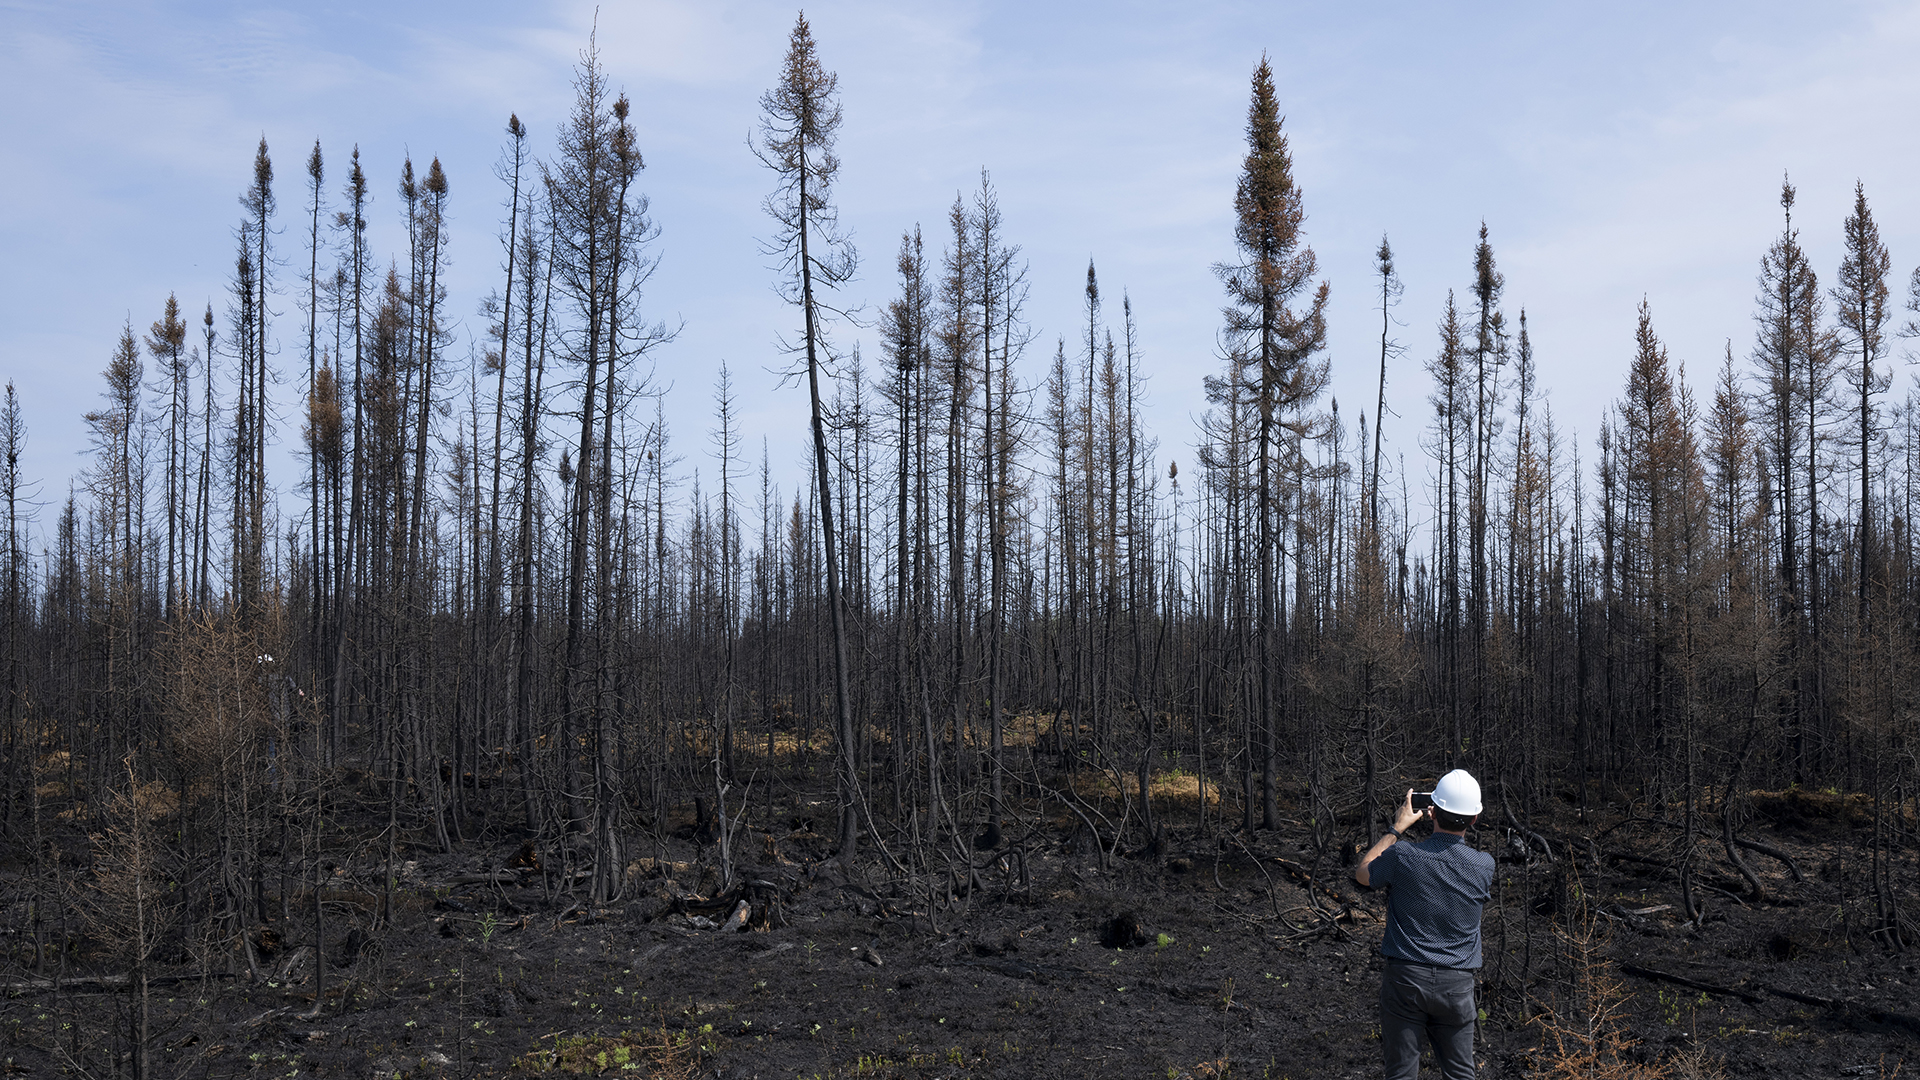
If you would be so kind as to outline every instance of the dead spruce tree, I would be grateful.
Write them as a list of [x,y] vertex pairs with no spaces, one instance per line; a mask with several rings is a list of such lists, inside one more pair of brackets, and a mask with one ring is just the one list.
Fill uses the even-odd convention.
[[778,84],[763,95],[760,133],[751,146],[759,160],[776,174],[778,184],[763,206],[776,223],[776,234],[764,244],[766,253],[775,258],[786,299],[801,309],[803,339],[786,347],[804,355],[808,389],[834,657],[836,761],[840,777],[839,854],[849,860],[857,853],[859,796],[855,754],[856,741],[849,700],[845,629],[825,421],[820,388],[820,369],[831,356],[820,292],[832,289],[851,278],[857,263],[855,248],[840,228],[830,194],[840,164],[834,150],[842,114],[837,95],[837,76],[821,67],[805,15],[796,20]]

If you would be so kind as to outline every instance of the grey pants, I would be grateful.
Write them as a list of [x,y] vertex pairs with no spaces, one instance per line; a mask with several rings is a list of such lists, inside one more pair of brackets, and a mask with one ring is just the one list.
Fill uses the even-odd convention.
[[1387,958],[1383,976],[1380,1002],[1382,1046],[1386,1080],[1414,1080],[1418,1074],[1422,1036],[1431,1041],[1435,1062],[1445,1080],[1471,1080],[1475,1075],[1473,1044],[1475,1025],[1474,978],[1473,970],[1441,968]]

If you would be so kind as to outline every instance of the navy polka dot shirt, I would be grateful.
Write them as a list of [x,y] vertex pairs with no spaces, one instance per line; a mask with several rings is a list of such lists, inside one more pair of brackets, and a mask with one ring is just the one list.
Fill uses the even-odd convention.
[[1392,844],[1368,866],[1370,885],[1388,889],[1388,922],[1380,952],[1386,957],[1454,969],[1478,969],[1482,964],[1481,937],[1481,908],[1490,897],[1495,865],[1493,857],[1466,844],[1462,837],[1437,831],[1429,838],[1417,843],[1403,841]]

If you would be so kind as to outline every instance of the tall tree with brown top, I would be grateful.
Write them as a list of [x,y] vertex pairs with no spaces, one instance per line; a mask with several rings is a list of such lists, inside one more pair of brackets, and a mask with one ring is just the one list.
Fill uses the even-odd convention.
[[1454,295],[1450,290],[1439,329],[1439,350],[1425,365],[1435,384],[1428,398],[1435,411],[1429,446],[1439,468],[1433,502],[1440,519],[1433,528],[1433,572],[1438,576],[1436,623],[1439,694],[1451,731],[1450,753],[1461,748],[1465,727],[1459,701],[1460,577],[1460,491],[1462,475],[1467,469],[1472,410],[1464,330]]
[[820,387],[820,369],[831,356],[824,322],[831,309],[822,304],[818,293],[835,288],[852,277],[857,261],[851,241],[841,230],[831,196],[840,163],[834,151],[842,115],[837,93],[837,76],[822,66],[804,13],[791,30],[788,52],[777,84],[761,97],[762,119],[753,152],[777,177],[777,187],[763,205],[778,227],[764,249],[776,259],[785,297],[801,309],[803,341],[789,347],[804,354],[810,407],[832,638],[840,797],[840,856],[850,860],[857,851],[859,794],[849,696],[845,631],[826,430]]
[[1387,236],[1383,234],[1381,243],[1375,254],[1375,275],[1379,282],[1382,325],[1380,366],[1370,465],[1366,478],[1368,527],[1377,531],[1379,519],[1378,495],[1381,448],[1381,431],[1384,419],[1388,361],[1404,350],[1392,337],[1393,318],[1390,312],[1404,292],[1404,286],[1396,271],[1393,254]]
[[1855,432],[1858,469],[1858,516],[1855,567],[1859,629],[1864,632],[1870,612],[1870,590],[1875,584],[1872,485],[1873,453],[1880,431],[1874,397],[1888,389],[1892,372],[1880,370],[1889,290],[1886,280],[1891,260],[1864,194],[1864,185],[1856,182],[1853,211],[1844,223],[1845,255],[1839,269],[1837,286],[1831,292],[1840,326],[1841,346],[1856,357],[1849,381],[1855,396]]
[[1475,386],[1472,413],[1473,436],[1469,450],[1468,504],[1469,586],[1467,637],[1473,651],[1473,708],[1470,716],[1469,739],[1483,720],[1487,702],[1487,635],[1491,601],[1491,576],[1488,534],[1493,482],[1493,446],[1500,395],[1500,374],[1508,353],[1504,316],[1499,305],[1506,281],[1497,270],[1486,224],[1482,222],[1475,251],[1473,293],[1477,326],[1474,340]]
[[1228,294],[1223,333],[1231,365],[1245,370],[1259,419],[1255,452],[1257,581],[1256,642],[1263,815],[1266,827],[1277,827],[1277,714],[1278,710],[1276,548],[1281,532],[1275,495],[1281,486],[1297,487],[1298,477],[1277,478],[1274,474],[1288,436],[1306,433],[1308,408],[1326,386],[1327,362],[1315,358],[1325,349],[1327,284],[1311,285],[1318,266],[1312,249],[1303,243],[1304,203],[1292,175],[1292,162],[1279,111],[1271,67],[1264,56],[1253,76],[1246,132],[1247,152],[1235,195],[1237,260],[1214,267]]
[[184,517],[188,501],[184,487],[188,473],[185,460],[189,444],[186,426],[190,419],[190,366],[185,352],[186,330],[176,297],[170,294],[161,319],[153,323],[144,343],[159,367],[167,397],[164,418],[166,451],[164,511],[166,515],[166,558],[162,611],[170,619],[176,606],[176,588],[183,578],[178,574],[180,553],[185,542]]
[[108,634],[103,691],[116,752],[126,752],[139,737],[134,696],[139,683],[140,635],[144,554],[141,550],[145,478],[142,422],[139,413],[142,372],[141,349],[130,324],[125,326],[104,372],[104,407],[84,414],[90,430],[95,463],[85,479],[96,505],[96,527],[99,531],[97,579]]
[[237,265],[235,290],[240,292],[239,346],[240,382],[235,435],[236,535],[235,566],[238,603],[251,609],[264,585],[266,475],[265,471],[267,369],[271,267],[270,222],[277,205],[272,188],[273,168],[264,136],[256,151],[252,183],[240,198],[245,214],[241,230],[241,255]]
[[1759,332],[1753,356],[1762,380],[1760,393],[1776,508],[1778,582],[1775,593],[1781,621],[1788,630],[1782,718],[1793,780],[1801,779],[1805,770],[1804,735],[1816,707],[1812,674],[1803,663],[1813,649],[1811,616],[1817,609],[1817,583],[1814,578],[1817,507],[1808,504],[1818,488],[1815,477],[1819,434],[1815,425],[1824,388],[1818,384],[1825,344],[1820,338],[1820,296],[1817,279],[1791,221],[1797,190],[1783,180],[1780,197],[1784,221],[1781,234],[1763,257],[1756,320]]
[[[319,366],[320,276],[318,262],[321,240],[320,228],[323,197],[324,163],[320,141],[316,140],[307,160],[310,221],[307,314],[307,395],[310,400],[316,396]],[[310,604],[309,658],[316,669],[320,666],[325,605],[320,602],[324,587],[322,512],[323,497],[320,460],[309,452],[309,536]]]
[[[607,699],[605,636],[612,623],[610,546],[614,417],[618,408],[617,363],[665,336],[663,329],[642,330],[632,318],[635,288],[652,266],[638,251],[654,235],[643,198],[634,197],[633,184],[644,163],[628,115],[628,99],[612,94],[595,45],[582,54],[576,77],[574,110],[561,130],[559,159],[543,170],[551,224],[549,267],[573,325],[561,338],[561,349],[580,369],[580,427],[572,464],[566,580],[565,696],[563,745],[584,734],[592,748],[596,897],[610,899],[620,887],[616,816],[619,802],[613,726]],[[571,815],[583,818],[587,809],[577,795],[569,795]],[[569,775],[564,778],[569,793],[585,790]],[[561,755],[562,771],[572,770],[572,755]],[[589,573],[593,574],[594,597],[589,601]]]
[[[910,233],[903,233],[896,264],[900,279],[900,296],[889,303],[883,326],[896,378],[887,386],[897,410],[897,490],[895,511],[896,537],[894,596],[895,646],[894,744],[902,748],[913,744],[915,731],[910,719],[918,710],[917,680],[926,676],[918,647],[924,606],[920,601],[925,568],[924,545],[916,544],[925,529],[924,499],[916,499],[909,481],[917,478],[923,490],[926,480],[926,425],[924,390],[932,358],[929,323],[933,301],[921,230],[917,225]],[[929,808],[938,800],[938,747],[929,726],[926,741]],[[894,776],[896,809],[905,807],[910,764],[907,754],[898,754]],[[930,808],[927,819],[937,820]]]

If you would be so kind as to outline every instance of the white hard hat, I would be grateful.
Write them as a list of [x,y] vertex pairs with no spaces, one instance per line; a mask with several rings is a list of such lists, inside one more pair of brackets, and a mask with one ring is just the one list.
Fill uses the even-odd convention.
[[1432,794],[1435,805],[1451,813],[1465,817],[1477,816],[1482,810],[1481,788],[1474,777],[1464,770],[1456,769],[1443,776],[1436,785]]

